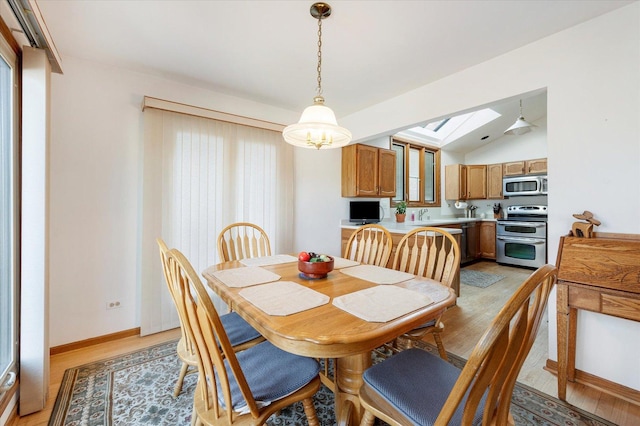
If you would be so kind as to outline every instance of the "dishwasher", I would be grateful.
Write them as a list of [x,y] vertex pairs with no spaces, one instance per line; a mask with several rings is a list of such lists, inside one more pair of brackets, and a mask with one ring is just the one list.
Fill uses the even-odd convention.
[[461,229],[462,231],[460,243],[461,255],[461,263],[467,263],[474,260],[478,257],[479,245],[479,228],[475,222],[461,224]]

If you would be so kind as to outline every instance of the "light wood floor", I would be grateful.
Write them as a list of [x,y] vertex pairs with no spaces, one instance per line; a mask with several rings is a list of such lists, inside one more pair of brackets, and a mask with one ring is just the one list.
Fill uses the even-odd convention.
[[[500,308],[517,287],[532,272],[526,269],[501,266],[491,262],[480,262],[468,266],[466,268],[505,275],[504,279],[485,289],[481,289],[462,285],[461,294],[457,306],[446,313],[444,319],[446,325],[443,340],[447,350],[463,357],[467,357],[480,336]],[[64,372],[68,368],[129,352],[179,337],[179,330],[173,330],[144,337],[131,337],[114,342],[101,344],[57,355],[51,357],[51,375],[49,396],[45,410],[19,419],[9,426],[22,425],[47,425]],[[567,395],[569,402],[575,406],[622,426],[640,425],[640,406],[631,404],[625,401],[582,385],[569,383]],[[518,380],[547,394],[557,397],[557,384],[555,376],[543,369],[548,357],[548,328],[545,320],[542,325],[537,339],[523,367]]]

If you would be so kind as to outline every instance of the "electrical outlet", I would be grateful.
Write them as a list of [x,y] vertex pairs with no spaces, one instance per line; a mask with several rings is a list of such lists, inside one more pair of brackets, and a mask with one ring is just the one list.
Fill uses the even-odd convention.
[[106,309],[109,310],[119,308],[121,307],[121,303],[118,301],[109,301],[111,302],[106,302]]

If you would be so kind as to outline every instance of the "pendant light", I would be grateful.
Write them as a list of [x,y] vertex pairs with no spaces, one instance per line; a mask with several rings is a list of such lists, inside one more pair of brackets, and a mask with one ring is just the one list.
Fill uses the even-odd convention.
[[322,95],[321,76],[322,54],[321,50],[322,44],[322,20],[330,16],[332,8],[326,3],[314,3],[310,9],[310,14],[318,20],[318,43],[317,84],[316,95],[313,99],[314,103],[304,110],[298,123],[287,126],[283,131],[283,136],[286,142],[295,146],[309,148],[338,148],[346,145],[351,141],[352,135],[348,130],[338,125],[333,111],[328,107],[324,105],[324,99]]
[[521,135],[527,133],[531,131],[533,127],[538,127],[533,124],[526,121],[523,116],[522,111],[522,100],[520,100],[520,115],[516,122],[503,133],[506,135]]

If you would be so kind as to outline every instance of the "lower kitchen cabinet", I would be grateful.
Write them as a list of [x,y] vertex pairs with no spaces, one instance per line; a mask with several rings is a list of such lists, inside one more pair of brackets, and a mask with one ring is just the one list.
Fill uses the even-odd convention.
[[496,222],[490,221],[479,221],[480,229],[480,257],[486,259],[496,259]]

